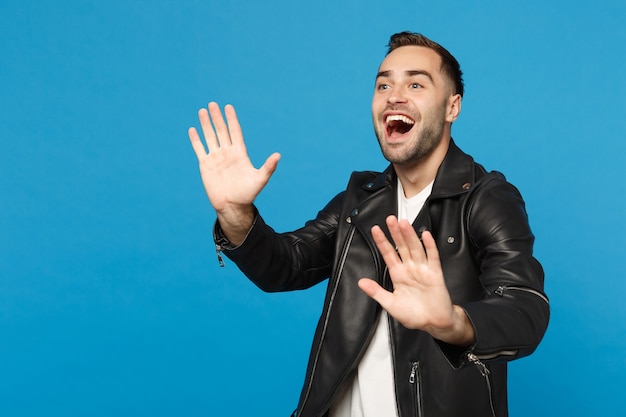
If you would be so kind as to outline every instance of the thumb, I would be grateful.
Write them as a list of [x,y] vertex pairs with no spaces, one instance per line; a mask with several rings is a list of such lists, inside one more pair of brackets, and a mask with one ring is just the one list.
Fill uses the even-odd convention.
[[367,295],[376,301],[384,308],[389,304],[392,293],[391,293],[383,288],[375,281],[371,279],[367,278],[363,278],[358,281],[358,285],[361,290]]
[[276,169],[281,156],[279,153],[275,152],[266,159],[265,163],[261,166],[260,170],[267,179],[268,180],[272,176]]

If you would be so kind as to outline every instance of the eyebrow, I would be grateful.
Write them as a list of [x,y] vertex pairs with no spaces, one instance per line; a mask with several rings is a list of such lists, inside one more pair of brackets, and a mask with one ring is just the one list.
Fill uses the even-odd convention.
[[[432,75],[427,71],[423,70],[406,70],[408,71],[404,71],[404,76],[408,77],[420,75],[423,75],[430,79],[431,82],[434,82]],[[390,77],[393,72],[394,71],[388,70],[386,71],[381,71],[377,73],[376,79],[380,78],[381,77]]]

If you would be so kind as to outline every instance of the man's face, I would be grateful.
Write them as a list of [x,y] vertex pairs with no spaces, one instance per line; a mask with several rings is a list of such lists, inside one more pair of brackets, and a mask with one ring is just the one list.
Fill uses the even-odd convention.
[[372,102],[372,113],[374,128],[384,157],[392,163],[399,165],[410,165],[429,155],[440,143],[445,134],[449,134],[449,124],[457,117],[449,112],[449,104],[453,98],[452,82],[441,73],[441,59],[437,53],[429,48],[417,46],[403,46],[390,53],[383,61],[380,66]]

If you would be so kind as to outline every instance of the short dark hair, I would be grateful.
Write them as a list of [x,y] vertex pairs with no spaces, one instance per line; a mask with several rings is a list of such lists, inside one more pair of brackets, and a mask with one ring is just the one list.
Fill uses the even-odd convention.
[[449,51],[439,44],[433,41],[421,34],[412,32],[405,31],[391,35],[389,42],[387,56],[396,49],[405,46],[419,46],[426,47],[435,51],[440,56],[442,61],[441,70],[446,75],[452,80],[455,87],[455,94],[460,94],[462,97],[464,93],[464,84],[462,76],[463,74],[460,68],[460,65],[454,56]]

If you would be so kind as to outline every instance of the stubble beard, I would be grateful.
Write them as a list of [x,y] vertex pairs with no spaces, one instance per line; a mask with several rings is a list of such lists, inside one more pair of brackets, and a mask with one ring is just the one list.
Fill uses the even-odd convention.
[[383,156],[391,163],[399,166],[412,165],[427,157],[440,144],[443,137],[444,127],[445,124],[443,115],[440,117],[435,117],[429,124],[421,125],[417,131],[411,133],[411,138],[406,142],[398,144],[388,144],[385,139],[386,134],[384,126],[380,128],[376,128],[375,131]]

